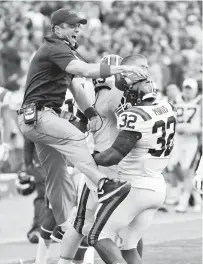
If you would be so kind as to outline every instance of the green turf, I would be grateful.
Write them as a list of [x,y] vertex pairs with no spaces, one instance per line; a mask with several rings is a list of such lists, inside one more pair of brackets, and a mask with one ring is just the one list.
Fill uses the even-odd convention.
[[[198,239],[180,240],[172,241],[154,245],[149,245],[145,247],[144,248],[143,260],[143,264],[202,264],[202,239],[200,238]],[[97,258],[99,257],[97,255],[94,264],[102,264],[103,262]],[[35,260],[29,260],[27,261],[23,261],[23,264],[33,264]],[[50,259],[49,264],[57,264],[57,259]],[[22,264],[22,262],[18,261],[20,262],[6,263],[4,264]]]

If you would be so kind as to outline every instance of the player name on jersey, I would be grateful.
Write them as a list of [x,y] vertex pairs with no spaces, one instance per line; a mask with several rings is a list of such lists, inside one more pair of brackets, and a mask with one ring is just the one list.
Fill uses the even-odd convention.
[[151,110],[157,115],[161,115],[165,113],[168,113],[168,109],[164,106],[159,107]]

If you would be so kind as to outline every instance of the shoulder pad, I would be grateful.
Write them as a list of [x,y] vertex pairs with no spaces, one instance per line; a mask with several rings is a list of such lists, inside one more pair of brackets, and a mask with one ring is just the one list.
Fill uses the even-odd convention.
[[128,112],[128,111],[134,113],[139,116],[145,121],[147,121],[151,119],[152,119],[152,118],[149,113],[146,112],[142,107],[138,107],[134,106],[134,107],[129,108],[125,111]]

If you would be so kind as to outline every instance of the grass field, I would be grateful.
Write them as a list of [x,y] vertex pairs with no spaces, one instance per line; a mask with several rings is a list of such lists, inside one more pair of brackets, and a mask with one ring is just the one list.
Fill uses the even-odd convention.
[[[202,264],[202,214],[198,213],[199,214],[192,213],[191,210],[186,214],[178,214],[174,213],[173,209],[169,207],[169,213],[158,212],[153,224],[149,229],[144,238],[144,244],[143,264]],[[36,245],[29,244],[26,239],[26,233],[31,224],[32,218],[33,208],[32,204],[33,196],[25,198],[17,196],[11,199],[0,200],[0,264],[33,264],[36,251]],[[56,264],[59,254],[59,244],[51,244],[50,264]],[[102,264],[102,262],[96,254],[95,257],[95,264]]]

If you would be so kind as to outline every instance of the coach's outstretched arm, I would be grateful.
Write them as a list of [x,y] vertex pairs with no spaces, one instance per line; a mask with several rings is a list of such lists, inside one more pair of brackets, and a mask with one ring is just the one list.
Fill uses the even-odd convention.
[[91,64],[78,60],[73,60],[66,66],[65,71],[73,75],[76,75],[88,78],[106,78],[116,74],[128,72],[134,72],[138,77],[142,77],[146,78],[148,77],[148,73],[144,70],[141,68],[137,66],[133,66],[129,65],[130,66],[122,65],[116,66],[112,65],[98,64]]

